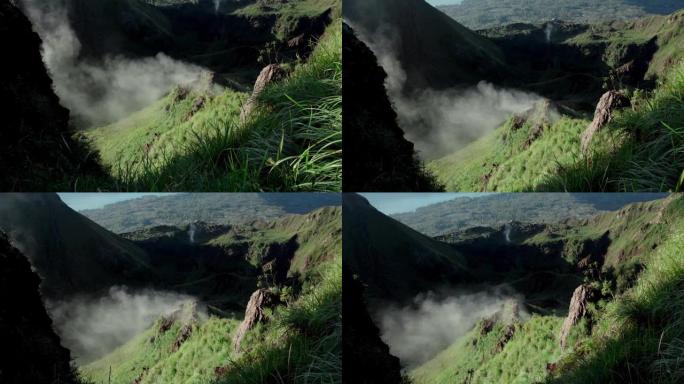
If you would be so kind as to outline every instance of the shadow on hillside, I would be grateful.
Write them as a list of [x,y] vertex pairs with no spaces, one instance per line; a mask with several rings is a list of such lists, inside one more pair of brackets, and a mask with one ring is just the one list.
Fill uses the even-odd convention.
[[[644,79],[651,60],[658,49],[657,41],[653,39],[642,45],[628,44],[621,53],[619,64],[629,63],[621,75],[614,75],[615,70],[606,63],[605,57],[611,46],[605,42],[582,45],[556,43],[586,32],[587,26],[558,23],[553,29],[551,43],[546,40],[546,28],[542,26],[531,29],[526,33],[513,34],[509,36],[494,38],[493,41],[504,51],[510,65],[515,68],[519,76],[507,82],[509,86],[513,86],[531,91],[553,100],[566,102],[574,109],[593,111],[597,100],[605,91],[606,85],[611,88],[627,86],[646,88],[652,88],[654,83]],[[516,24],[508,27],[515,31]]]
[[[69,7],[69,17],[81,43],[84,57],[100,59],[115,55],[136,56],[154,56],[160,51],[175,59],[197,64],[217,72],[227,72],[242,69],[256,71],[265,47],[270,46],[277,51],[278,57],[289,61],[308,56],[312,48],[307,44],[288,44],[288,40],[280,41],[278,32],[288,32],[288,37],[301,36],[303,41],[321,35],[330,16],[330,10],[317,16],[278,17],[265,11],[248,16],[236,15],[234,11],[245,7],[244,3],[223,1],[217,11],[212,0],[203,0],[199,2],[186,2],[182,4],[131,6],[125,2],[103,5],[79,1]],[[254,72],[252,82],[259,72]]]
[[257,285],[257,277],[260,271],[249,263],[246,256],[249,251],[247,244],[238,244],[227,247],[181,243],[175,240],[166,240],[151,242],[135,242],[150,255],[150,265],[155,274],[156,278],[147,282],[160,288],[195,296],[224,310],[230,310],[243,311],[251,294]]
[[565,314],[573,292],[578,285],[582,283],[583,274],[592,272],[580,270],[576,265],[576,261],[582,259],[591,260],[601,264],[611,241],[607,233],[596,240],[587,239],[576,255],[572,255],[575,260],[569,261],[565,254],[565,243],[561,241],[549,241],[541,246],[509,243],[502,239],[495,241],[489,238],[485,238],[470,242],[453,244],[454,248],[469,256],[469,267],[477,278],[477,283],[509,286],[519,293],[525,296],[525,301],[532,312]]

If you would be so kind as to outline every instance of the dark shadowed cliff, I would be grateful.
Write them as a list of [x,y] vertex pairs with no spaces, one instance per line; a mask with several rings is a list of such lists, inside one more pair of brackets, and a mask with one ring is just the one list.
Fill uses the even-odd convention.
[[2,353],[3,357],[0,361],[0,382],[4,384],[48,383],[74,383],[75,379],[70,364],[70,352],[60,344],[60,340],[52,328],[52,322],[45,310],[39,292],[40,278],[31,269],[29,262],[19,251],[12,246],[4,233],[0,232],[0,302],[0,335],[2,335]]
[[[63,190],[72,189],[78,174],[86,172],[99,172],[96,162],[88,159],[89,154],[85,147],[71,138],[71,133],[68,127],[69,111],[61,106],[52,88],[52,82],[42,61],[40,49],[41,41],[37,34],[33,32],[29,20],[8,0],[0,0],[0,44],[5,52],[12,53],[5,56],[0,67],[0,102],[2,106],[2,125],[0,129],[0,190]],[[60,185],[54,180],[62,180]]]
[[378,64],[375,56],[366,45],[357,38],[351,28],[345,25],[343,33],[344,46],[343,50],[344,98],[343,118],[345,127],[343,144],[344,158],[343,178],[344,190],[351,191],[430,191],[440,189],[433,179],[423,170],[419,160],[415,156],[413,144],[406,140],[396,121],[397,116],[387,96],[384,85],[386,74]]

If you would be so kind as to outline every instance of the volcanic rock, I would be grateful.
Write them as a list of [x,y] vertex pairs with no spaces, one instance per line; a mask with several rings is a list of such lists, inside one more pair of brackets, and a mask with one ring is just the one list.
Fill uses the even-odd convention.
[[265,309],[277,302],[277,298],[275,294],[266,289],[259,289],[251,295],[245,313],[245,318],[238,328],[233,343],[235,351],[239,351],[242,340],[247,332],[255,327],[258,323],[262,323],[266,321]]
[[256,106],[259,95],[261,94],[268,84],[278,81],[285,77],[285,70],[278,64],[270,64],[262,69],[255,83],[253,91],[242,109],[239,121],[244,122]]
[[512,339],[516,331],[516,329],[515,324],[511,324],[507,325],[502,336],[501,337],[497,342],[494,352],[495,354],[500,352],[504,349],[506,344]]
[[630,99],[620,92],[614,91],[607,91],[601,98],[596,108],[593,121],[583,133],[581,136],[581,146],[583,151],[586,151],[594,135],[612,120],[614,111],[631,105]]
[[172,347],[172,352],[176,352],[181,347],[183,343],[189,339],[193,332],[194,328],[192,324],[185,324],[180,330],[174,343]]
[[560,334],[560,345],[563,350],[567,345],[567,339],[572,328],[576,324],[587,314],[587,308],[588,300],[591,294],[590,288],[587,284],[582,284],[575,289],[570,304],[568,315],[562,326]]

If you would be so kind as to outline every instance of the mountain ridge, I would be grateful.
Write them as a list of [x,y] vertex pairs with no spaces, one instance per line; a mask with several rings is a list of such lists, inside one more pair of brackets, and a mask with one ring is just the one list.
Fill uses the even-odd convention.
[[464,0],[459,4],[437,6],[440,10],[471,28],[478,29],[483,29],[500,25],[524,22],[543,22],[555,19],[577,22],[588,23],[605,20],[608,18],[616,20],[626,20],[656,14],[668,14],[684,6],[675,0],[662,0],[636,1],[614,0],[604,1],[600,3],[582,2],[570,0],[553,1],[553,5],[548,1],[543,0],[539,1],[499,0],[494,1],[480,0]]
[[85,216],[114,232],[121,233],[158,225],[184,225],[193,221],[203,221],[216,224],[238,224],[246,221],[275,219],[290,214],[304,214],[321,207],[340,205],[341,201],[338,195],[322,193],[318,194],[310,193],[298,194],[307,198],[301,199],[291,195],[282,195],[275,193],[252,194],[248,193],[232,193],[230,199],[219,193],[208,193],[204,194],[182,194],[170,196],[146,196],[142,198],[111,204],[99,209],[91,209],[79,211]]

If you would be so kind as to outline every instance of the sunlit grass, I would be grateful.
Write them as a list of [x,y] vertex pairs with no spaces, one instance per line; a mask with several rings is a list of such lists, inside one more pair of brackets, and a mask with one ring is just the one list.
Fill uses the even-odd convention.
[[113,175],[109,182],[85,179],[76,187],[123,191],[176,191],[180,190],[213,191],[341,191],[342,163],[342,109],[341,24],[339,20],[332,24],[317,44],[308,60],[297,65],[286,80],[269,85],[260,96],[258,106],[245,122],[239,122],[240,108],[248,95],[228,90],[216,95],[208,91],[192,91],[187,94],[178,88],[164,99],[124,120],[106,127],[92,130],[86,134],[101,154],[103,162]]

